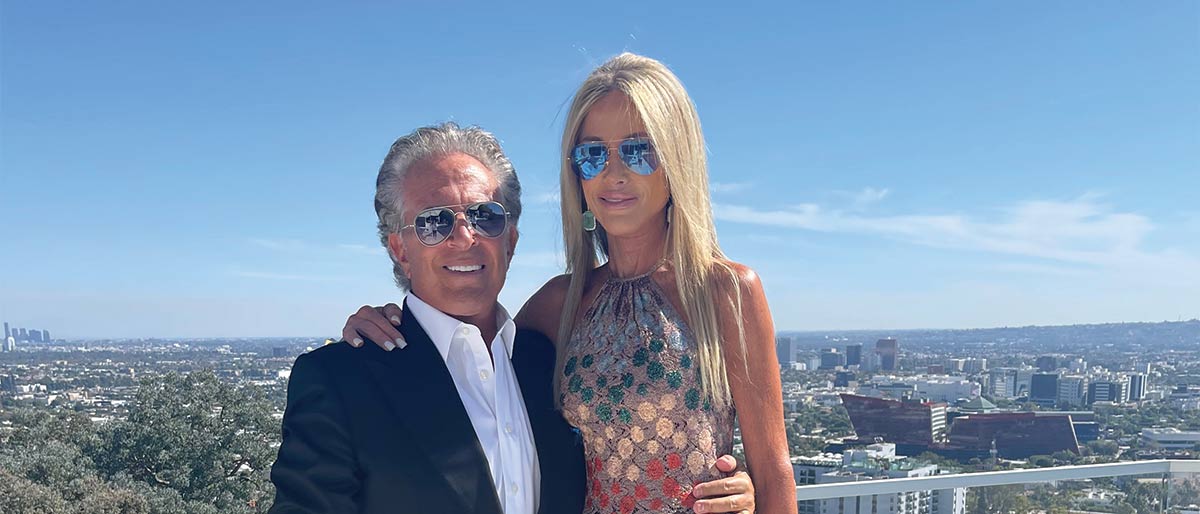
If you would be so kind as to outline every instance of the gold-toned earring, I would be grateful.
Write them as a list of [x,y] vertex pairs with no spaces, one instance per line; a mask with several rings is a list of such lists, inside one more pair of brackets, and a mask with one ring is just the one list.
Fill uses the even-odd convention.
[[582,225],[584,230],[588,232],[593,232],[596,228],[596,222],[594,214],[589,210],[583,212],[582,217]]

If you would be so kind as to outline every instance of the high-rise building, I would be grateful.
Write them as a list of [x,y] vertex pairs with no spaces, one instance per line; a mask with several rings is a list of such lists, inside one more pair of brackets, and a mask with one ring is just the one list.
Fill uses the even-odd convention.
[[854,373],[850,371],[839,371],[835,374],[834,387],[850,387],[852,383],[856,383],[856,377]]
[[880,365],[879,369],[885,371],[894,371],[897,369],[899,348],[898,341],[893,338],[885,338],[877,341],[876,346],[876,352],[880,358]]
[[828,370],[837,368],[845,365],[845,355],[838,352],[836,348],[829,348],[821,350],[819,370],[820,369]]
[[1059,375],[1054,373],[1036,373],[1032,375],[1030,389],[1029,400],[1045,407],[1051,407],[1055,405],[1058,399],[1059,383]]
[[938,402],[924,402],[912,400],[902,401],[890,400],[850,394],[841,394],[840,398],[851,420],[855,432],[859,441],[872,441],[876,438],[902,445],[928,446],[945,440],[947,404]]
[[1058,387],[1057,403],[1060,408],[1072,408],[1081,407],[1086,404],[1087,388],[1088,381],[1086,377],[1070,375],[1072,376],[1063,376],[1059,378]]
[[28,341],[28,334],[26,329],[24,328],[20,328],[19,331],[19,336],[17,339],[21,341]]
[[788,367],[791,363],[795,361],[795,355],[794,340],[789,337],[776,337],[776,346],[777,358],[781,366]]
[[1067,414],[1040,415],[1032,412],[996,413],[972,414],[955,417],[949,431],[949,448],[963,450],[972,450],[983,453],[994,447],[999,457],[1011,459],[1023,459],[1033,455],[1049,455],[1059,451],[1067,451],[1078,453],[1078,441],[1071,416]]
[[3,322],[4,328],[4,338],[6,339],[11,336],[9,324],[8,322]]
[[1014,397],[1029,396],[1032,385],[1032,377],[1035,373],[1036,369],[1029,367],[1023,367],[1018,369]]
[[40,330],[36,329],[30,329],[30,342],[42,342],[42,334]]
[[988,371],[988,390],[990,395],[994,398],[1000,398],[1009,399],[1017,396],[1017,380],[1018,370],[1014,368],[997,368]]
[[4,348],[3,348],[5,352],[16,352],[16,342],[14,337],[10,336],[5,339],[4,344]]
[[[943,471],[935,464],[897,456],[895,444],[880,443],[847,450],[841,454],[826,454],[810,457],[797,457],[792,459],[793,473],[798,486],[940,475]],[[847,497],[800,501],[797,505],[799,514],[891,513],[896,514],[963,514],[966,509],[966,488],[961,488]]]
[[1145,397],[1147,382],[1147,375],[1139,373],[1132,373],[1128,375],[1129,381],[1129,401],[1140,401]]
[[1036,361],[1036,366],[1039,371],[1046,372],[1052,372],[1058,369],[1058,364],[1055,356],[1039,356]]
[[962,371],[967,374],[977,374],[987,370],[987,358],[968,358],[964,360]]
[[1102,380],[1093,382],[1088,385],[1087,404],[1091,405],[1098,402],[1124,403],[1128,397],[1129,383],[1127,380]]
[[880,368],[880,357],[875,351],[870,351],[862,354],[862,361],[860,365],[860,369],[867,371],[878,371]]
[[51,341],[50,336],[50,332],[47,330],[42,330],[42,340],[46,342],[50,342]]
[[846,345],[845,349],[846,361],[847,366],[861,365],[862,361],[862,353],[863,345],[860,343],[855,343]]

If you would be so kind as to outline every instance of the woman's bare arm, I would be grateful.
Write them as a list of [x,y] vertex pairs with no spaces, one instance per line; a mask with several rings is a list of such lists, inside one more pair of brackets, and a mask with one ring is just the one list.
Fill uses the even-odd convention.
[[748,465],[756,490],[756,506],[761,512],[778,513],[796,513],[795,486],[789,455],[783,411],[780,370],[774,347],[774,329],[771,315],[760,279],[752,269],[737,263],[729,263],[738,276],[745,341],[744,347],[740,344],[737,323],[738,314],[732,303],[736,293],[730,282],[719,297],[720,328],[727,373],[740,427]]

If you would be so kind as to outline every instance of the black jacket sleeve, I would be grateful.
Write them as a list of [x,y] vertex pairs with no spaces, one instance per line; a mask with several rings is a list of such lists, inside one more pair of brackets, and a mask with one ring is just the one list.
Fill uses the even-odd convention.
[[271,479],[276,488],[276,497],[269,514],[316,513],[340,514],[360,511],[356,497],[362,485],[343,402],[333,383],[333,375],[327,367],[328,361],[311,354],[300,355],[293,366],[288,385],[287,404],[282,423],[282,444],[271,472]]

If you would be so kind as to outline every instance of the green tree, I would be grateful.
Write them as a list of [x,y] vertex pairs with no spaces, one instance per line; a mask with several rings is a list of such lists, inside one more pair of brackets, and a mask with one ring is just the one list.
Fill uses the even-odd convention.
[[124,473],[134,480],[177,491],[184,501],[212,504],[221,512],[264,511],[273,496],[273,488],[269,481],[268,470],[275,457],[273,443],[278,442],[278,423],[272,418],[270,404],[257,388],[239,388],[220,381],[211,370],[186,374],[170,374],[143,381],[127,420],[107,425],[102,432],[103,446],[95,458],[101,470],[110,475]]
[[67,503],[58,492],[51,488],[32,481],[24,477],[15,475],[0,466],[0,511],[9,514],[69,514],[70,510]]
[[1093,441],[1089,441],[1086,446],[1094,455],[1115,456],[1118,454],[1119,448],[1118,444],[1114,441],[1106,440],[1097,440]]

